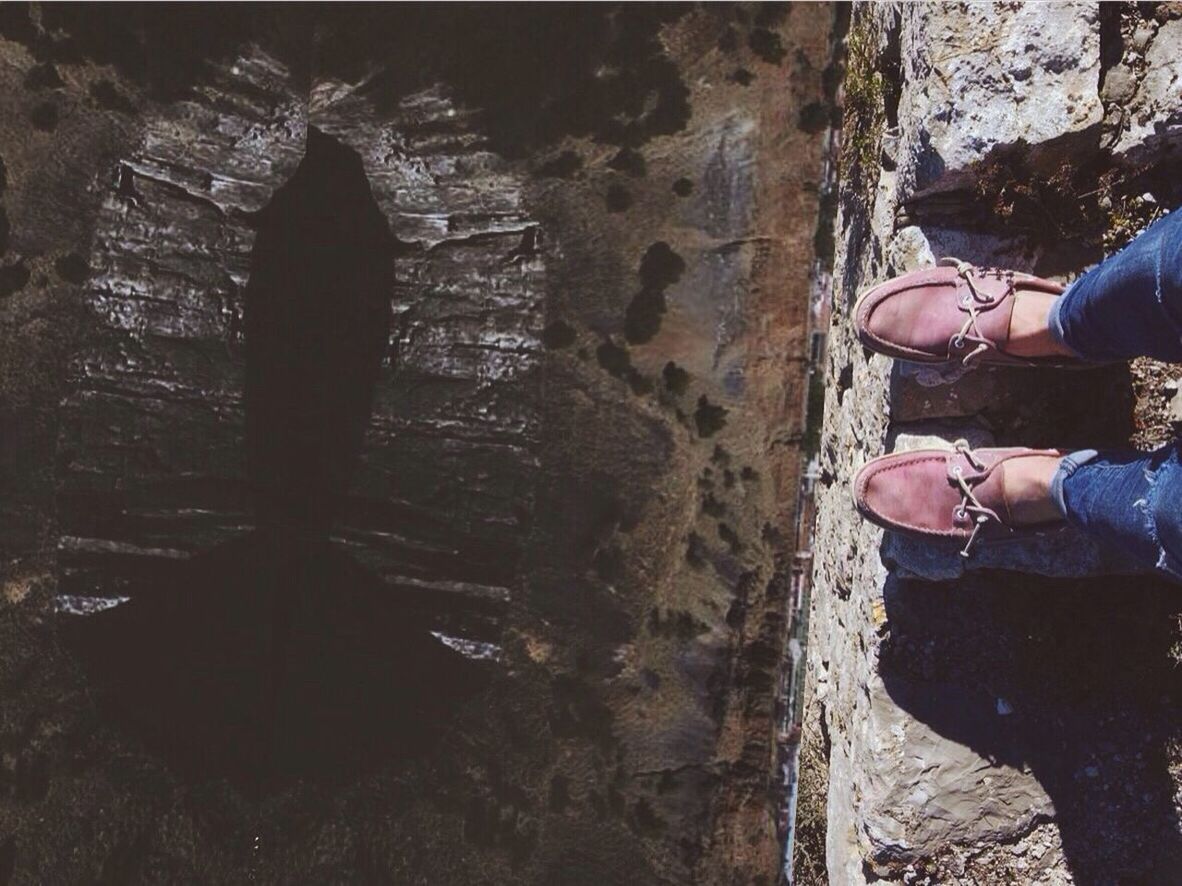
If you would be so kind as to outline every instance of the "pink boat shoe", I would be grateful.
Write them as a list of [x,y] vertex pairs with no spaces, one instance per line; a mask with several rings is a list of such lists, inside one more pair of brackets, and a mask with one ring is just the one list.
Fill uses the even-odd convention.
[[979,268],[957,259],[943,259],[942,266],[911,272],[874,286],[860,295],[852,315],[860,341],[870,350],[913,363],[967,366],[978,364],[1077,367],[1088,365],[1083,360],[1061,353],[1035,357],[1021,356],[1011,350],[1011,322],[1018,292],[1027,292],[1056,297],[1065,290],[1061,284],[1023,273],[1008,270]]
[[1020,447],[971,449],[964,440],[957,440],[952,450],[926,449],[894,453],[878,457],[866,463],[854,478],[852,491],[857,509],[868,520],[887,529],[913,536],[935,539],[965,540],[962,556],[968,557],[978,539],[1037,533],[1059,525],[1060,521],[1018,525],[1006,495],[1005,472],[1007,464],[1029,456],[1060,457],[1064,454],[1056,450],[1038,450]]

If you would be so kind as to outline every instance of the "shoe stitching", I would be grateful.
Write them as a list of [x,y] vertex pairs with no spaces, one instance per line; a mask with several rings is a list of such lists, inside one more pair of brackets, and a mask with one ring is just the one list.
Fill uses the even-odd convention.
[[[946,462],[947,454],[924,456],[909,459],[901,458],[894,463],[878,466],[872,473],[883,473],[926,462]],[[885,517],[878,518],[891,526],[886,528],[897,527],[904,528],[927,535],[936,535],[950,537],[962,537],[961,530],[936,530],[890,519]],[[858,503],[864,503],[864,496],[870,477],[864,469],[860,473],[857,494]],[[867,504],[867,510],[874,513]]]

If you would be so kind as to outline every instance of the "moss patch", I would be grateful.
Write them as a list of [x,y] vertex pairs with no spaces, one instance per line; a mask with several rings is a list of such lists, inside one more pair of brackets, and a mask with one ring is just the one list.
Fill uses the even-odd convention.
[[1107,211],[1107,222],[1103,236],[1103,245],[1106,253],[1110,254],[1124,247],[1138,234],[1164,214],[1162,208],[1154,201],[1146,200],[1144,196],[1112,193],[1113,189],[1111,183],[1103,192],[1100,203],[1102,208]]
[[811,373],[809,377],[808,396],[806,419],[806,425],[802,447],[803,453],[806,460],[810,459],[820,452],[821,436],[823,421],[826,384],[823,372],[816,371]]
[[1036,156],[1030,147],[1021,143],[996,149],[973,168],[973,183],[968,200],[955,201],[948,206],[911,204],[907,208],[926,218],[952,211],[962,227],[1025,237],[1031,244],[1056,249],[1069,242],[1112,254],[1164,213],[1160,205],[1148,192],[1171,194],[1175,188],[1168,182],[1169,170],[1165,162],[1133,169],[1117,164],[1106,152],[1072,152],[1068,146],[1060,146],[1054,160]]
[[1115,180],[1103,157],[1098,155],[1080,160],[1065,158],[1051,168],[1039,168],[1031,161],[1029,149],[1024,143],[997,150],[976,168],[975,201],[990,217],[992,224],[1000,224],[1011,234],[1024,235],[1032,242],[1055,246],[1069,240],[1091,245],[1098,245],[1107,221],[1100,198],[1111,190]]
[[849,184],[861,181],[875,167],[886,119],[885,108],[885,78],[880,67],[879,38],[878,30],[868,15],[859,10],[851,24],[847,40],[847,69],[844,87],[844,102],[840,161],[840,177]]

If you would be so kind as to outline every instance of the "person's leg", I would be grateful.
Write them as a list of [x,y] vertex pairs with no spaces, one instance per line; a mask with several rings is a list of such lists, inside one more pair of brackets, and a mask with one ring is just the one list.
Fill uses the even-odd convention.
[[1118,552],[1131,570],[1154,571],[1182,582],[1182,443],[1173,443],[1153,453],[1082,451],[1066,455],[1053,450],[1035,450],[1018,447],[970,449],[965,441],[958,441],[953,449],[921,449],[896,452],[868,460],[851,483],[855,507],[865,517],[889,530],[938,541],[953,539],[966,543],[961,553],[968,558],[979,539],[1012,537],[1033,531],[1043,531],[1065,521]]
[[1072,284],[1065,294],[1053,302],[1047,323],[1055,340],[1083,359],[1096,361],[1121,360],[1144,356],[1169,361],[1182,361],[1182,211],[1176,211],[1158,220],[1120,252],[1104,261]]
[[1131,452],[1101,453],[1091,450],[1075,453],[1064,458],[1051,484],[1051,495],[1066,520],[1086,533],[1122,550],[1139,564],[1182,581],[1182,464],[1180,460],[1180,444],[1174,442],[1152,453]]

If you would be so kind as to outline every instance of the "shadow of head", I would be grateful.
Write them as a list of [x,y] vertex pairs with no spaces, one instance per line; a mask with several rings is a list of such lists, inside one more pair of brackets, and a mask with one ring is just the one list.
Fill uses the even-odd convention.
[[1069,581],[1006,573],[981,573],[949,585],[888,579],[885,594],[888,632],[880,648],[879,671],[891,700],[909,715],[947,739],[966,746],[993,765],[1028,771],[1050,798],[1068,866],[1077,883],[1165,882],[1178,872],[1182,856],[1170,769],[1179,763],[1175,746],[1182,685],[1177,648],[1180,610],[1177,587],[1145,577],[1116,577]]
[[345,495],[369,423],[374,392],[389,348],[390,306],[396,240],[372,194],[360,155],[337,140],[309,126],[306,155],[296,171],[255,218],[257,230],[245,294],[244,320],[246,351],[245,393],[247,470],[255,495],[256,521],[262,526],[288,525],[326,535],[333,518],[332,505]]
[[60,634],[84,662],[105,710],[186,779],[226,778],[247,793],[268,793],[293,781],[343,778],[431,750],[457,708],[488,685],[489,665],[459,656],[431,634],[427,618],[346,554],[323,542],[294,546],[288,540],[259,532],[201,555],[133,589],[130,602],[88,617],[64,620]]

